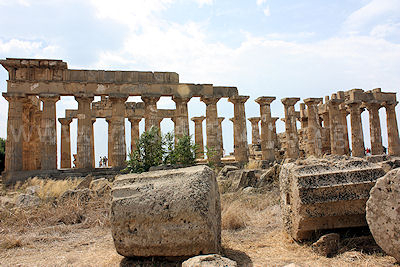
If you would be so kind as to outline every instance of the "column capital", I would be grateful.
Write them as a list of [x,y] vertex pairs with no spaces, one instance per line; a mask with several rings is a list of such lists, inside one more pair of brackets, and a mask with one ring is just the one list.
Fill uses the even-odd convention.
[[151,104],[155,104],[159,101],[160,97],[160,95],[142,95],[141,98],[142,100],[146,105]]
[[229,119],[233,124],[235,121],[234,116],[233,118],[229,118]]
[[331,99],[327,102],[328,106],[338,106],[345,101],[343,99],[339,99],[333,98]]
[[202,116],[198,116],[200,117],[192,117],[191,120],[195,123],[202,123],[205,118],[206,120],[206,117]]
[[294,98],[285,98],[281,99],[282,104],[285,106],[294,106],[300,99],[301,98],[297,98],[293,97]]
[[180,103],[178,104],[187,104],[191,99],[191,97],[178,96],[174,95],[173,97],[172,95],[172,99],[176,104]]
[[201,99],[201,101],[205,103],[207,105],[217,104],[217,103],[220,99],[220,97],[210,96],[202,96]]
[[108,99],[112,101],[112,102],[119,101],[125,102],[128,99],[129,95],[130,94],[118,93],[110,93]]
[[91,119],[91,123],[94,124],[96,122],[97,118],[96,117],[92,117]]
[[395,106],[400,102],[396,101],[385,101],[387,102],[383,102],[383,106],[386,108],[395,108]]
[[323,99],[321,98],[306,98],[308,99],[304,99],[304,103],[308,106],[318,105],[318,104],[322,102]]
[[68,125],[72,122],[72,118],[60,118],[57,120],[61,123],[60,124],[64,125]]
[[244,104],[249,98],[249,96],[244,96],[234,95],[236,96],[232,96],[228,98],[228,101],[234,104],[242,103]]
[[259,98],[255,99],[255,102],[259,104],[260,105],[270,105],[276,98],[277,97],[269,96],[261,96],[263,97],[257,97]]
[[60,96],[59,94],[47,93],[43,93],[39,94],[39,99],[44,102],[47,101],[54,102],[58,102],[56,101],[60,100]]
[[254,123],[255,124],[259,123],[259,122],[261,119],[261,117],[251,117],[247,119],[253,124]]
[[371,100],[369,101],[363,102],[363,106],[367,108],[367,110],[379,110],[382,106],[382,102],[377,100]]
[[26,94],[25,93],[11,92],[3,92],[2,94],[4,98],[8,101],[13,100],[17,100],[21,99],[26,98]]
[[75,100],[79,102],[92,102],[94,99],[94,95],[89,93],[76,93],[75,95],[74,93]]
[[360,109],[362,104],[362,101],[358,100],[349,100],[351,101],[347,101],[346,100],[345,105],[351,109],[349,110],[353,110]]
[[220,125],[222,122],[225,118],[226,117],[218,117],[218,121]]
[[276,123],[277,120],[279,120],[279,117],[272,117],[271,119],[273,123]]
[[128,121],[131,123],[139,123],[142,119],[142,117],[128,117]]

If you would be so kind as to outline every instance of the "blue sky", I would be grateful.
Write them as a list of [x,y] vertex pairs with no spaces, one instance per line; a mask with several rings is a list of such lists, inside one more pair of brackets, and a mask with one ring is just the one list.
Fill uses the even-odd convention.
[[[325,1],[319,0],[299,1],[257,0],[249,1],[205,0],[113,0],[90,0],[86,1],[68,0],[0,0],[0,58],[13,57],[52,58],[65,60],[70,68],[166,71],[179,72],[181,82],[237,86],[241,95],[251,96],[246,105],[247,117],[259,115],[259,106],[253,101],[256,97],[264,95],[275,96],[279,99],[286,97],[322,97],[340,90],[359,88],[367,90],[380,87],[385,91],[400,92],[400,0],[355,0]],[[102,119],[95,123],[96,135],[96,156],[106,155],[106,124]],[[7,101],[0,97],[0,137],[6,136]],[[225,149],[232,152],[232,123],[226,119],[223,123]],[[189,102],[190,116],[205,115],[205,107],[197,98]],[[63,98],[57,105],[58,116],[63,117],[65,108],[77,108],[73,98]],[[233,116],[233,105],[222,99],[218,106],[220,116],[228,118]],[[277,100],[272,105],[273,116],[283,116],[283,105]],[[7,71],[0,69],[0,91],[6,91]],[[368,113],[363,112],[366,144],[369,147]],[[159,103],[159,108],[174,108],[173,102],[163,98]],[[73,152],[76,150],[76,122],[72,127]],[[171,130],[173,125],[170,120],[163,120],[163,131]],[[385,143],[386,127],[384,111],[380,109]],[[284,125],[279,121],[277,131],[283,131]],[[125,134],[129,143],[129,123]],[[194,126],[191,122],[191,134]],[[248,135],[250,141],[250,123]]]

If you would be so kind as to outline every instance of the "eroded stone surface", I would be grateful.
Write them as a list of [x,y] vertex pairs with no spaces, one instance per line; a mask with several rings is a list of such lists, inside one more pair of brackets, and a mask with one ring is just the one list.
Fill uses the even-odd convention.
[[335,233],[331,233],[323,236],[318,239],[312,246],[312,250],[316,253],[322,256],[326,257],[331,256],[337,253],[339,245],[340,238],[339,234]]
[[396,260],[400,262],[400,169],[398,168],[389,172],[383,177],[377,180],[376,184],[372,189],[370,193],[370,197],[367,202],[366,213],[367,222],[377,244],[388,254],[396,258]]
[[212,254],[208,255],[202,255],[191,258],[187,260],[182,263],[182,267],[236,267],[237,263],[234,261],[217,254]]
[[111,212],[112,232],[116,249],[119,254],[130,257],[137,256],[141,257],[158,256],[189,256],[219,252],[221,243],[221,215],[219,193],[214,172],[206,166],[196,166],[187,168],[150,172],[139,174],[131,174],[118,176],[113,184],[112,193],[113,198]]
[[287,230],[295,240],[301,240],[310,238],[312,233],[316,230],[366,226],[365,213],[365,204],[369,196],[369,191],[374,185],[376,180],[385,174],[380,166],[359,158],[351,158],[344,156],[327,156],[321,159],[311,157],[305,160],[300,160],[290,163],[286,163],[282,166],[280,174],[281,204],[284,223]]

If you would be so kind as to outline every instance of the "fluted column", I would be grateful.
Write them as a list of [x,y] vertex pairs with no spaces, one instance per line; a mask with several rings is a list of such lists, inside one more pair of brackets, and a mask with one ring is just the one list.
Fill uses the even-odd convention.
[[136,143],[139,138],[139,124],[142,119],[143,118],[138,118],[132,117],[128,119],[131,124],[131,152],[132,152],[137,148]]
[[5,172],[21,171],[23,167],[23,140],[22,136],[23,126],[22,116],[23,112],[23,104],[25,99],[25,95],[20,93],[3,93],[3,97],[9,102],[8,112],[7,131],[7,136],[5,154]]
[[223,141],[222,130],[222,123],[225,118],[223,117],[219,117],[218,120],[218,133],[220,140],[219,139],[221,154],[223,158],[224,155]]
[[125,103],[129,95],[123,94],[110,94],[109,98],[111,102],[112,108],[112,114],[111,121],[112,119],[113,141],[112,152],[113,166],[117,167],[121,167],[125,166],[126,158],[126,153],[125,130]]
[[321,130],[319,122],[318,108],[317,106],[322,100],[322,98],[309,98],[304,100],[304,102],[307,106],[308,119],[307,132],[307,153],[314,156],[318,157],[322,156],[322,141]]
[[296,119],[296,113],[294,105],[301,99],[299,98],[285,98],[280,101],[283,103],[285,112],[285,122],[286,144],[286,157],[292,159],[297,159],[299,156],[299,144],[297,132]]
[[234,150],[233,152],[235,152],[232,154],[236,155],[237,151],[236,153],[237,145],[237,140],[234,129],[235,129],[235,118],[233,117],[234,118],[230,118],[228,119],[232,122],[233,130],[234,146]]
[[203,132],[203,127],[202,125],[205,118],[204,116],[199,116],[201,117],[194,117],[190,119],[195,123],[195,142],[198,147],[198,150],[196,154],[196,158],[200,159],[204,159],[204,151]]
[[278,138],[276,128],[276,121],[280,118],[278,117],[272,117],[271,120],[273,128],[273,133],[274,147],[275,149],[278,148]]
[[188,109],[188,105],[187,105],[191,98],[187,97],[173,96],[172,100],[174,101],[176,105],[175,114],[175,136],[179,137],[185,135],[189,135],[189,130]]
[[202,97],[200,100],[206,104],[206,122],[207,144],[207,148],[211,155],[211,158],[207,160],[210,160],[219,166],[221,159],[220,146],[219,142],[220,142],[218,127],[218,120],[217,103],[220,98],[216,97]]
[[379,111],[380,107],[381,109],[381,104],[380,102],[375,100],[376,101],[372,101],[365,103],[364,103],[369,113],[369,124],[370,130],[371,150],[371,154],[374,155],[378,155],[383,154],[382,136],[380,120]]
[[388,143],[388,154],[391,155],[396,156],[400,156],[400,142],[399,138],[398,125],[395,110],[395,106],[399,103],[397,102],[386,102],[385,101],[384,106],[386,110],[387,123]]
[[95,152],[94,135],[94,123],[96,122],[96,118],[94,117],[92,117],[91,122],[91,128],[92,126],[91,135],[92,135],[91,139],[91,143],[92,159],[92,167],[94,168],[96,167],[95,156]]
[[92,136],[93,136],[91,104],[94,98],[92,94],[85,94],[83,93],[75,95],[75,98],[78,103],[78,116],[77,114],[78,122],[77,150],[77,168],[88,169],[93,168],[93,158],[94,156],[92,150]]
[[343,102],[343,100],[335,99],[331,99],[328,103],[329,114],[330,124],[329,122],[330,128],[331,153],[337,155],[344,155],[345,153],[345,147],[344,134],[342,122],[342,117],[339,109],[339,105]]
[[254,145],[258,145],[261,143],[260,134],[259,123],[261,119],[260,117],[252,117],[247,119],[251,122],[252,130],[252,144]]
[[322,144],[323,142],[323,154],[330,154],[331,152],[330,130],[330,121],[329,112],[326,104],[324,104],[324,108],[321,114],[322,115],[323,123],[322,133],[323,139]]
[[158,118],[157,103],[160,98],[160,96],[156,96],[148,95],[146,96],[144,95],[140,98],[142,98],[142,100],[145,104],[145,111],[144,115],[145,119],[145,131],[149,131],[152,126],[159,127],[158,122]]
[[362,125],[361,116],[361,101],[352,100],[347,102],[346,103],[350,110],[351,127],[352,151],[352,156],[357,157],[364,157],[365,155],[365,149],[364,142]]
[[34,170],[38,170],[41,169],[41,145],[40,141],[41,127],[40,129],[42,115],[42,111],[38,108],[34,111],[33,118],[33,126],[34,124],[32,136],[33,156],[33,158]]
[[341,121],[340,119],[342,130],[343,128],[343,132],[344,150],[344,154],[349,156],[350,152],[349,135],[347,121],[347,116],[349,113],[347,109],[346,105],[342,104],[340,106],[339,104],[340,115]]
[[61,168],[71,168],[71,154],[70,133],[70,124],[73,120],[70,118],[59,118],[58,121],[60,122],[61,126],[61,165],[60,163]]
[[43,106],[41,122],[41,147],[42,145],[41,154],[41,170],[50,170],[57,169],[57,142],[56,119],[56,102],[60,99],[59,95],[53,94],[41,94],[39,99],[43,102]]
[[261,140],[262,160],[266,160],[273,161],[275,158],[275,144],[273,132],[273,126],[272,122],[270,105],[277,97],[269,97],[265,96],[263,97],[259,97],[254,101],[260,105],[261,129]]
[[113,143],[113,127],[112,118],[107,116],[106,121],[108,124],[108,155],[107,153],[108,161],[108,166],[114,166],[112,157]]
[[234,133],[236,141],[235,160],[242,163],[248,162],[249,155],[247,137],[246,117],[245,112],[245,103],[249,98],[249,96],[233,96],[228,99],[228,101],[234,104]]

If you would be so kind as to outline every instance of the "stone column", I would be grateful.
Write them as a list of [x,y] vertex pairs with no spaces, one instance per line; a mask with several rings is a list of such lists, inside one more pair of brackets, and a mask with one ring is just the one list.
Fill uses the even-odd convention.
[[212,96],[210,97],[201,97],[201,101],[206,104],[206,123],[207,143],[207,147],[208,151],[211,155],[211,158],[207,160],[214,162],[217,165],[219,165],[221,161],[220,147],[219,140],[220,142],[218,127],[218,122],[217,103],[220,98]]
[[196,154],[196,158],[200,159],[204,159],[204,151],[203,132],[203,126],[202,128],[203,120],[206,118],[203,116],[199,117],[194,117],[190,119],[195,123],[195,142],[198,147],[198,150]]
[[351,127],[352,147],[352,156],[357,157],[364,157],[365,155],[365,148],[364,144],[363,133],[361,117],[361,101],[353,100],[346,102],[346,103],[350,110]]
[[233,129],[234,145],[234,155],[238,154],[237,153],[236,151],[237,147],[237,139],[235,135],[235,130],[234,132],[235,127],[234,129],[235,119],[233,118],[228,119],[233,123]]
[[385,101],[384,106],[386,110],[387,122],[388,144],[388,154],[394,156],[400,156],[400,144],[398,128],[397,120],[395,110],[395,106],[399,103],[397,102],[386,102]]
[[152,126],[159,127],[158,122],[158,118],[157,103],[160,98],[160,96],[145,95],[141,96],[142,100],[145,104],[145,114],[144,112],[145,120],[145,131],[149,131]]
[[41,154],[40,133],[40,129],[42,114],[40,107],[35,109],[35,111],[33,115],[33,124],[35,125],[33,128],[32,138],[33,152],[34,153],[33,158],[34,170],[38,170],[41,169]]
[[331,153],[337,155],[344,155],[345,153],[345,143],[343,135],[344,128],[342,124],[342,117],[339,109],[339,105],[343,102],[343,100],[335,99],[331,99],[328,103],[329,114],[330,124],[329,122],[330,128]]
[[135,150],[137,146],[136,147],[136,142],[139,138],[140,137],[139,130],[139,124],[142,118],[138,118],[132,117],[128,119],[131,124],[131,153]]
[[93,116],[91,122],[92,126],[91,135],[92,133],[91,142],[92,159],[92,167],[95,168],[96,166],[95,152],[94,135],[94,123],[96,122],[96,118],[94,117]]
[[299,156],[299,144],[297,132],[296,119],[296,113],[294,105],[301,99],[299,98],[285,98],[280,101],[283,103],[285,111],[285,121],[286,143],[286,157],[292,159],[297,159]]
[[247,119],[251,122],[252,130],[252,144],[255,145],[259,145],[261,142],[260,136],[259,123],[261,119],[260,117],[252,117]]
[[77,168],[88,169],[93,168],[93,158],[94,156],[92,150],[92,138],[93,134],[92,115],[91,104],[94,98],[92,94],[85,94],[83,93],[75,95],[75,98],[78,103],[78,112],[77,116],[78,120],[78,125],[77,148]]
[[324,126],[322,130],[323,142],[323,154],[330,154],[331,152],[330,130],[330,123],[329,112],[326,104],[323,104],[324,107],[322,112],[321,113],[323,120],[323,126]]
[[383,154],[382,135],[380,121],[379,110],[381,107],[381,103],[378,101],[374,100],[363,104],[366,106],[366,107],[369,113],[369,125],[370,129],[371,149],[371,154],[374,155],[379,155]]
[[303,103],[300,103],[300,116],[299,120],[301,124],[301,129],[307,129],[308,125],[308,110],[306,110],[305,105],[307,104]]
[[191,98],[187,97],[173,96],[172,100],[174,101],[176,105],[175,114],[175,136],[179,137],[185,135],[189,135],[189,130],[188,109],[188,105],[187,105]]
[[349,155],[350,153],[349,137],[347,121],[347,116],[349,113],[346,106],[344,104],[340,104],[339,107],[341,119],[341,126],[343,130],[344,149],[344,151],[345,155]]
[[8,112],[7,131],[7,136],[5,154],[5,172],[21,171],[23,168],[23,140],[22,136],[23,126],[22,116],[23,112],[23,104],[26,98],[24,94],[18,93],[3,93],[3,97],[9,102]]
[[247,136],[246,118],[245,111],[245,103],[249,98],[249,96],[233,96],[228,99],[228,101],[234,104],[234,134],[236,141],[235,159],[237,162],[244,163],[248,162],[249,158]]
[[112,118],[107,116],[106,121],[108,124],[108,159],[108,166],[114,166],[112,158],[113,142],[113,129]]
[[121,167],[125,166],[126,158],[126,154],[125,131],[125,103],[129,95],[123,94],[110,94],[109,98],[112,104],[112,116],[111,118],[113,126],[112,125],[113,133],[112,160],[115,167]]
[[70,133],[70,124],[73,120],[70,118],[59,118],[58,120],[61,124],[61,165],[60,163],[61,168],[71,168],[71,154]]
[[274,141],[274,147],[275,149],[278,148],[278,138],[276,128],[276,121],[280,118],[278,117],[272,117],[271,119],[273,127],[273,133],[274,139],[273,137]]
[[266,160],[273,161],[275,160],[275,145],[273,131],[273,125],[271,116],[271,112],[270,105],[277,97],[269,97],[265,96],[263,97],[259,97],[254,101],[260,105],[261,129],[261,140],[262,160]]
[[56,102],[60,99],[59,95],[53,94],[40,94],[40,99],[43,103],[43,108],[41,122],[41,147],[42,145],[41,154],[41,170],[53,170],[57,169],[57,142],[56,119]]
[[224,155],[223,141],[222,130],[222,121],[226,118],[222,117],[219,117],[218,120],[218,133],[220,140],[219,139],[220,144],[220,148],[221,152],[220,151],[222,158]]
[[322,98],[309,98],[304,100],[304,102],[307,106],[308,119],[307,132],[307,153],[314,156],[318,157],[322,157],[322,140],[320,124],[319,125],[318,105],[322,100]]

